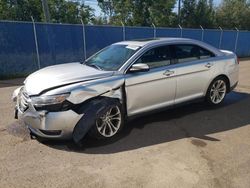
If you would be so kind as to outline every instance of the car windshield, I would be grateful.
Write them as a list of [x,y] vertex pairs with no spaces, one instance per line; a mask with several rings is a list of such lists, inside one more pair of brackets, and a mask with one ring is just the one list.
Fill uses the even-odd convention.
[[139,48],[139,46],[131,45],[112,45],[105,48],[87,60],[84,64],[101,70],[112,71],[118,70]]

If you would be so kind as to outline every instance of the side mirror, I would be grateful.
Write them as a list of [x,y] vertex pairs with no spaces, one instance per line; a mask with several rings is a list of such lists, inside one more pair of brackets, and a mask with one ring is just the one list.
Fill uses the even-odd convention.
[[150,69],[148,65],[143,63],[139,63],[137,64],[133,64],[129,70],[131,72],[146,72],[150,70],[148,69]]

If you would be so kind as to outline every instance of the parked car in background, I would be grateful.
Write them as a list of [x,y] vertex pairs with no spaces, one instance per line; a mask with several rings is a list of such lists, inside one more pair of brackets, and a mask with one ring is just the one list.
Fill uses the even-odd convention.
[[16,117],[23,119],[31,133],[40,137],[51,138],[73,138],[77,142],[83,138],[87,133],[96,138],[109,138],[115,136],[122,128],[124,124],[124,120],[129,117],[200,98],[204,98],[209,105],[217,105],[222,103],[226,95],[238,84],[238,63],[237,56],[232,52],[217,49],[205,43],[191,39],[179,38],[156,38],[154,39],[136,40],[119,42],[106,47],[89,58],[83,63],[71,63],[52,66],[44,68],[28,76],[23,86],[17,89],[13,94],[13,98],[16,103]]

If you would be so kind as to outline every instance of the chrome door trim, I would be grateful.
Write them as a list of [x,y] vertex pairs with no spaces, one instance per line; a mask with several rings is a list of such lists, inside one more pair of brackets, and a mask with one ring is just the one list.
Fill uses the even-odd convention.
[[205,67],[210,68],[213,66],[213,63],[210,63],[210,62],[206,64]]
[[176,72],[171,70],[166,70],[163,74],[163,75],[168,77],[174,74]]

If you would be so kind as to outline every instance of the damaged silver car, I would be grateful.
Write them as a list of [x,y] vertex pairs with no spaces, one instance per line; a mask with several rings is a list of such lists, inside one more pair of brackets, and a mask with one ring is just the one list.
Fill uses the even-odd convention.
[[174,105],[199,98],[204,98],[210,105],[217,105],[223,102],[225,95],[233,89],[238,84],[238,61],[236,55],[232,52],[217,49],[209,45],[199,41],[181,38],[158,38],[150,39],[118,42],[107,47],[92,56],[82,63],[77,62],[52,66],[44,68],[28,76],[25,81],[23,86],[17,89],[13,94],[13,100],[16,101],[16,118],[21,118],[28,127],[32,134],[46,138],[73,138],[77,142],[81,140],[87,133],[96,138],[109,138],[114,136],[122,129],[125,119],[136,115]]

